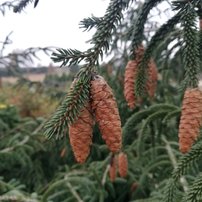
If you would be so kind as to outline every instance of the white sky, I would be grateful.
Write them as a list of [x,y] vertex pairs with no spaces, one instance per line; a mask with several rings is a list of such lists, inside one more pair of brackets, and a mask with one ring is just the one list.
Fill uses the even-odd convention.
[[[33,4],[29,4],[25,11],[20,13],[13,13],[11,10],[6,12],[5,16],[0,15],[0,22],[1,28],[0,41],[4,40],[7,34],[13,31],[13,33],[10,38],[14,42],[10,45],[8,45],[6,51],[9,52],[16,49],[25,49],[31,47],[37,47],[54,46],[64,48],[70,48],[82,50],[86,50],[90,46],[85,42],[90,39],[93,33],[94,32],[83,32],[83,29],[79,29],[79,23],[82,19],[87,17],[91,17],[92,14],[98,17],[103,16],[110,0],[40,0],[38,5],[34,10]],[[48,65],[52,60],[48,57],[43,57],[43,60],[37,62],[44,65]],[[7,0],[0,0],[1,4]]]

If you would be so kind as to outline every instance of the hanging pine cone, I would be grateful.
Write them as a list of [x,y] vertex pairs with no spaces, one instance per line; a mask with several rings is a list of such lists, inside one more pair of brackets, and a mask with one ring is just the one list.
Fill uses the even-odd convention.
[[114,182],[116,178],[117,174],[117,156],[113,156],[111,159],[109,170],[109,177],[111,182]]
[[134,60],[132,60],[128,62],[125,70],[124,88],[124,95],[129,107],[129,108],[134,109],[136,105],[136,99],[134,91],[135,79],[137,72],[137,62]]
[[142,45],[136,50],[136,56],[135,60],[132,60],[128,62],[126,67],[125,70],[124,88],[124,95],[129,107],[132,109],[135,108],[136,104],[142,101],[137,99],[134,92],[135,81],[138,70],[139,62],[140,64],[144,51],[144,49]]
[[128,164],[127,155],[125,153],[121,152],[120,154],[119,152],[118,159],[118,170],[120,177],[125,177],[127,176],[128,168]]
[[93,80],[91,82],[91,88],[92,106],[92,110],[93,110],[95,114],[95,118],[98,123],[100,131],[102,135],[102,137],[105,141],[109,148],[111,152],[117,152],[121,149],[122,141],[122,136],[121,123],[117,105],[114,97],[113,94],[112,90],[106,82],[103,77],[99,76],[95,76]]
[[179,144],[180,150],[183,154],[184,153],[188,152],[195,141],[199,135],[200,129],[200,127],[202,123],[202,92],[197,88],[193,88],[195,89],[187,89],[185,92],[182,107],[181,117],[180,121],[179,130]]
[[74,123],[69,126],[69,133],[70,143],[72,147],[73,152],[77,162],[82,163],[84,163],[90,152],[90,146],[92,142],[92,135],[94,122],[93,118],[91,114],[89,104],[88,106],[83,108],[78,118]]
[[148,65],[148,80],[146,85],[147,87],[147,91],[150,97],[153,98],[156,90],[157,84],[158,74],[156,65],[153,59],[151,59]]

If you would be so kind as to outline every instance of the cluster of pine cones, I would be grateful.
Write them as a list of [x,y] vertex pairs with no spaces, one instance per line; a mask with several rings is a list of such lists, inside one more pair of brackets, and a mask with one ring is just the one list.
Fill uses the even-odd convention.
[[97,122],[103,139],[106,143],[108,147],[111,152],[115,153],[120,151],[122,146],[122,135],[121,122],[116,102],[111,88],[106,82],[103,77],[99,76],[100,75],[95,75],[91,81],[90,96],[90,100],[81,111],[79,116],[75,122],[69,126],[69,133],[70,143],[72,147],[73,152],[77,162],[81,163],[85,162],[90,152],[90,147],[92,143],[92,139],[93,127],[94,123]]
[[[96,75],[91,79],[90,96],[90,100],[81,111],[79,116],[75,122],[69,126],[69,136],[71,145],[77,162],[81,163],[85,162],[90,152],[90,147],[92,143],[93,126],[97,121],[103,139],[106,143],[110,151],[114,154],[110,163],[109,175],[112,182],[116,177],[117,169],[120,176],[124,178],[127,174],[127,155],[121,152],[122,142],[122,136],[121,123],[117,105],[113,94],[112,90],[103,77]],[[187,89],[184,95],[182,110],[179,129],[179,139],[180,151],[183,153],[188,152],[199,134],[202,123],[202,91],[197,88],[193,89]],[[135,59],[128,62],[125,70],[124,93],[128,105],[132,110],[137,104],[141,103],[141,99],[136,97],[134,89],[136,77],[138,72],[138,68],[143,57],[144,49],[142,45],[137,48]],[[148,65],[148,73],[146,87],[147,93],[151,98],[154,96],[157,84],[157,78],[158,72],[154,61],[151,59]],[[118,157],[115,153],[119,153]]]
[[[202,125],[202,91],[198,88],[194,88],[192,89],[187,89],[185,92],[183,102],[179,128],[179,147],[181,152],[184,153],[188,152],[198,137],[200,132],[200,128]],[[142,45],[136,49],[136,55],[135,59],[128,62],[126,68],[125,72],[124,91],[125,98],[129,106],[132,110],[138,104],[142,102],[141,98],[137,98],[135,95],[134,88],[139,66],[142,60],[144,53],[144,49]],[[151,59],[148,65],[148,77],[146,85],[146,89],[148,94],[151,98],[154,97],[157,85],[157,74],[158,74],[156,66],[153,60]],[[202,21],[200,21],[200,25],[202,28]]]
[[114,182],[117,176],[117,170],[119,175],[119,176],[123,178],[127,176],[128,168],[128,164],[127,155],[125,153],[121,152],[117,155],[113,155],[111,159],[109,170],[109,177],[111,182]]
[[[139,66],[142,60],[144,53],[144,48],[141,44],[136,50],[136,56],[134,60],[130,60],[127,64],[126,68],[125,69],[124,90],[124,95],[129,107],[132,109],[135,108],[136,105],[141,103],[141,98],[137,98],[135,95],[135,89],[134,91],[135,83],[135,82],[139,68]],[[146,85],[146,89],[148,93],[148,94],[151,98],[154,97],[155,92],[156,90],[158,73],[157,70],[157,68],[155,63],[152,58],[149,62],[148,67],[148,72],[147,70],[148,76],[148,77]]]

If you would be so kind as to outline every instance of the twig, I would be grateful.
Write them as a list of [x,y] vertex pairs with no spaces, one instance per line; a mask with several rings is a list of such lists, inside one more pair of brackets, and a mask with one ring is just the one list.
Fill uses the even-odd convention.
[[105,185],[107,176],[110,166],[109,164],[108,164],[104,172],[101,183],[103,187]]
[[79,202],[84,202],[80,197],[79,195],[68,181],[67,184],[67,185],[70,191],[77,200]]
[[[172,164],[175,169],[177,166],[177,161],[175,156],[169,143],[163,135],[162,138],[162,139],[166,145],[166,147],[165,145],[167,151]],[[186,178],[182,176],[181,178],[180,176],[180,182],[185,192],[189,191],[188,190],[188,184]]]
[[0,150],[0,153],[7,153],[14,150],[16,147],[21,146],[27,143],[28,142],[30,137],[28,136],[27,135],[24,139],[13,147],[9,147],[2,150]]

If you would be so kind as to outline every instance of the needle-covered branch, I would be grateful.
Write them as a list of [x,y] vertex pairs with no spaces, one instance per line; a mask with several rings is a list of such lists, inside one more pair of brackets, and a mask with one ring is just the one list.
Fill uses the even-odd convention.
[[161,2],[163,0],[147,0],[143,5],[141,9],[139,15],[138,13],[138,17],[134,26],[134,29],[132,35],[131,52],[131,59],[135,59],[134,58],[136,54],[135,51],[139,46],[142,42],[144,35],[143,36],[144,30],[144,26],[147,20],[149,12],[150,12],[152,8],[154,8],[157,4]]
[[89,99],[89,94],[90,84],[91,74],[87,69],[89,68],[84,68],[86,69],[81,69],[77,77],[78,80],[77,80],[76,84],[72,86],[67,95],[56,111],[47,123],[46,122],[44,127],[45,131],[45,135],[49,138],[53,137],[54,135],[56,139],[63,137],[64,133],[67,128],[69,124],[73,123],[77,117],[78,117],[81,110]]
[[20,13],[23,9],[27,7],[29,3],[32,3],[34,1],[34,7],[36,7],[39,1],[39,0],[22,0],[15,6],[14,7],[13,11],[16,13]]
[[[105,17],[100,18],[103,20],[98,20],[98,18],[84,20],[84,24],[85,23],[90,21],[93,25],[92,26],[94,26],[96,21],[97,22],[101,22],[96,25],[97,30],[90,41],[91,44],[93,44],[93,47],[84,52],[82,52],[78,50],[66,49],[68,50],[62,49],[60,49],[56,50],[60,53],[53,53],[53,55],[52,59],[56,62],[62,62],[61,66],[75,64],[79,63],[83,60],[85,59],[85,62],[89,65],[94,65],[98,63],[99,58],[103,59],[102,58],[104,53],[105,53],[109,50],[110,42],[110,41],[112,37],[112,33],[113,29],[115,29],[117,24],[121,21],[122,17],[122,11],[127,8],[129,4],[132,0],[111,0],[109,5],[104,16]],[[87,29],[91,27],[91,26],[87,25],[88,26],[84,25]]]
[[183,52],[183,60],[184,64],[185,74],[184,80],[182,88],[184,89],[188,87],[194,88],[198,86],[199,62],[199,44],[198,33],[196,23],[197,15],[192,4],[187,4],[185,9],[184,9],[182,17],[182,21],[184,33],[184,42],[185,46]]
[[141,96],[145,94],[145,91],[147,79],[148,76],[147,73],[148,64],[153,52],[160,41],[164,39],[169,32],[173,30],[176,24],[179,23],[180,19],[180,13],[178,13],[159,28],[150,41],[144,53],[143,59],[142,60],[139,66],[139,70],[137,76],[135,89],[136,93],[137,96]]
[[7,11],[7,7],[9,9],[13,9],[15,5],[13,4],[18,0],[15,0],[11,1],[5,1],[5,2],[0,4],[0,13],[1,11],[2,15],[5,15],[6,9]]
[[58,52],[54,52],[52,55],[51,59],[55,62],[57,63],[58,62],[62,62],[61,67],[63,66],[76,64],[81,62],[83,60],[90,56],[91,52],[90,51],[84,52],[82,52],[78,50],[74,49],[75,50],[71,49],[57,49]]
[[202,155],[202,141],[200,141],[195,144],[190,151],[181,157],[176,168],[173,172],[172,176],[175,181],[177,181],[182,175],[186,174],[186,173],[190,168],[194,166],[194,163],[200,159]]
[[199,201],[200,198],[201,200],[202,192],[202,175],[201,175],[197,176],[197,177],[191,186],[190,186],[188,191],[185,196],[183,201],[190,202]]
[[81,29],[82,27],[84,30],[85,31],[89,31],[94,27],[98,27],[98,26],[101,22],[103,19],[102,17],[98,18],[100,17],[91,16],[93,17],[85,18],[79,23]]

